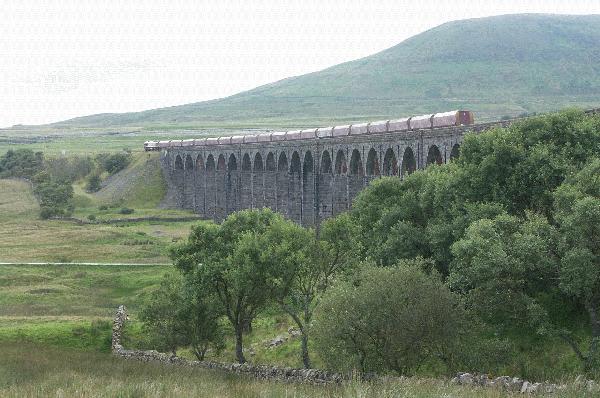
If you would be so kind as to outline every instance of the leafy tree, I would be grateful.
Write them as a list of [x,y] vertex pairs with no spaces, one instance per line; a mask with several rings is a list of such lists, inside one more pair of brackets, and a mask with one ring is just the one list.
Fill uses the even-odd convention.
[[63,156],[48,158],[45,159],[44,163],[44,167],[54,179],[73,182],[90,174],[94,167],[94,163],[92,158],[88,156],[76,156],[73,155],[69,156]]
[[430,268],[430,264],[421,259],[401,261],[398,265],[387,267],[364,266],[352,280],[339,281],[326,293],[317,313],[314,327],[315,343],[327,365],[332,368],[357,368],[363,371],[390,371],[402,374],[413,372],[428,361],[448,361],[461,338],[465,314],[461,309],[458,301],[435,272],[428,275],[421,268]]
[[105,170],[111,175],[116,173],[126,168],[131,162],[131,154],[123,152],[121,153],[105,154],[107,153],[97,155],[96,159],[104,170]]
[[494,129],[475,135],[466,135],[461,147],[461,156],[454,162],[414,173],[402,180],[395,178],[384,178],[376,180],[355,199],[351,213],[358,227],[358,237],[364,249],[363,255],[382,265],[390,265],[401,259],[420,256],[435,259],[437,269],[445,276],[454,257],[449,247],[457,240],[461,239],[470,223],[481,217],[492,218],[504,211],[523,218],[527,211],[543,214],[552,221],[553,213],[553,192],[567,176],[579,169],[592,157],[600,151],[600,116],[584,116],[580,111],[567,111],[561,113],[527,119],[504,129]]
[[34,152],[28,149],[19,149],[15,150],[8,150],[4,155],[0,156],[0,177],[16,177],[31,178],[43,169],[43,156],[42,152]]
[[69,215],[73,209],[71,202],[73,195],[73,186],[68,182],[51,180],[38,175],[39,181],[41,181],[34,186],[34,193],[37,197],[39,201],[41,210],[40,214],[42,218],[46,219],[55,216],[60,216]]
[[220,225],[208,222],[193,227],[187,242],[173,249],[171,255],[177,268],[182,271],[198,297],[212,296],[220,306],[221,311],[227,318],[234,329],[236,342],[236,357],[241,364],[246,361],[243,352],[243,335],[244,329],[266,305],[272,296],[272,286],[269,282],[273,261],[264,255],[266,248],[261,244],[265,241],[264,236],[273,225],[283,222],[282,217],[268,209],[256,211],[246,210],[229,215]]
[[100,190],[101,188],[101,179],[99,175],[97,174],[92,174],[88,179],[88,181],[86,185],[86,191],[89,192],[96,192]]
[[560,263],[559,282],[560,289],[571,297],[575,298],[587,311],[591,328],[591,340],[586,354],[572,339],[570,343],[579,358],[584,364],[586,370],[590,371],[595,368],[600,368],[600,235],[600,159],[595,159],[572,178],[565,182],[555,193],[556,217],[562,233],[562,245],[564,252]]
[[557,232],[543,217],[530,214],[526,220],[505,213],[492,219],[483,219],[473,222],[468,228],[463,238],[452,245],[452,251],[455,257],[450,270],[449,284],[455,290],[464,294],[472,307],[484,320],[501,328],[507,329],[515,326],[534,327],[538,330],[547,329],[549,321],[543,298],[548,294],[560,294],[552,282],[556,275],[557,263],[557,255],[554,251],[557,243]]
[[310,327],[314,312],[320,302],[320,296],[331,284],[337,275],[350,269],[355,258],[356,248],[351,232],[353,225],[347,213],[326,221],[321,225],[320,240],[315,240],[314,233],[290,222],[273,225],[265,236],[263,247],[267,248],[265,254],[273,263],[272,270],[273,297],[279,305],[294,321],[302,334],[301,347],[301,354],[304,367],[309,369],[311,365],[308,347]]
[[198,360],[204,360],[205,354],[211,345],[218,350],[223,349],[223,333],[219,325],[219,314],[213,305],[205,299],[194,296],[191,291],[187,289],[180,275],[167,274],[161,282],[160,287],[152,293],[149,300],[141,311],[140,317],[151,337],[154,346],[161,350],[169,350],[175,355],[178,347],[190,346]]
[[179,315],[183,302],[181,293],[182,281],[175,275],[169,274],[164,277],[157,289],[152,292],[148,301],[140,311],[140,318],[144,324],[144,328],[150,335],[153,346],[160,351],[171,351],[175,356],[177,348],[189,345],[190,341],[183,324],[182,319]]

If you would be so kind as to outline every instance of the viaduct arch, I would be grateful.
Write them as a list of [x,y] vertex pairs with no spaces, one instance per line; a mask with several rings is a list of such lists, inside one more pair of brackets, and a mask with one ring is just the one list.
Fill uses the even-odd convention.
[[348,210],[357,194],[373,180],[385,176],[403,178],[418,169],[423,169],[429,165],[447,163],[458,156],[464,135],[468,132],[478,132],[494,126],[509,124],[504,122],[414,130],[408,131],[354,135],[350,133],[345,135],[284,141],[232,143],[191,146],[171,147],[161,151],[161,162],[171,195],[179,207],[193,210],[204,218],[220,221],[233,211],[268,207],[303,225],[309,226],[316,225],[322,220]]

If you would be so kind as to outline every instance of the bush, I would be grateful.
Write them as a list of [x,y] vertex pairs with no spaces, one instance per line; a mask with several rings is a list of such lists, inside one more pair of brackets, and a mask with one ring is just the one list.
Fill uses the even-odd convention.
[[61,181],[53,181],[51,180],[37,184],[34,189],[34,193],[37,197],[40,203],[40,216],[44,219],[57,216],[67,216],[71,214],[73,207],[70,200],[73,198],[73,187],[69,182]]
[[130,164],[131,160],[131,155],[127,153],[117,153],[113,154],[101,154],[97,156],[97,160],[102,168],[110,174],[114,174],[126,168]]
[[339,282],[325,295],[317,313],[314,328],[315,346],[328,367],[339,370],[359,369],[364,372],[393,372],[401,374],[412,373],[424,365],[449,365],[460,344],[465,316],[455,297],[436,274],[427,275],[422,269],[432,267],[421,259],[400,262],[397,266],[387,268],[366,266],[355,275],[354,280]]
[[106,205],[101,205],[100,207],[99,205],[99,209],[100,211],[104,211],[108,210],[108,206]]
[[91,193],[99,191],[101,188],[101,180],[99,175],[95,174],[92,174],[88,179],[86,186],[86,191]]
[[93,214],[91,214],[87,216],[88,220],[93,221],[97,220],[96,219],[96,216]]
[[125,207],[123,209],[122,207],[119,211],[120,214],[124,214],[125,215],[134,213],[134,209],[129,208]]
[[19,149],[17,150],[8,150],[4,155],[0,156],[0,178],[11,177],[19,177],[30,178],[43,170],[43,156],[42,152],[34,152],[28,149]]
[[72,155],[67,157],[62,156],[45,159],[44,167],[49,173],[55,179],[73,182],[86,176],[91,173],[94,167],[94,163],[92,158],[88,156],[74,156]]
[[149,299],[140,311],[140,317],[144,324],[144,328],[150,338],[151,345],[156,349],[163,351],[167,350],[175,353],[178,348],[189,346],[198,360],[203,360],[207,351],[211,348],[218,353],[224,348],[223,331],[219,321],[220,315],[214,303],[194,297],[191,290],[185,286],[181,275],[166,274],[161,282],[160,287],[152,292]]

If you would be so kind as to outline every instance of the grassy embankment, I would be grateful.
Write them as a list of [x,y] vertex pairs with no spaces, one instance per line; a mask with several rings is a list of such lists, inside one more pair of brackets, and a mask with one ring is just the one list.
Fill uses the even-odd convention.
[[[43,220],[39,219],[38,205],[27,182],[18,180],[0,180],[0,262],[77,262],[168,263],[167,248],[171,243],[188,235],[192,222],[132,222],[116,224],[79,225],[71,221]],[[84,181],[75,185],[75,195],[73,200],[76,207],[74,216],[82,220],[93,214],[98,220],[152,216],[173,217],[185,217],[194,216],[191,212],[176,210],[162,210],[157,208],[164,195],[165,189],[156,155],[139,154],[130,167],[110,178],[106,187],[96,194],[88,194],[83,190]],[[118,212],[123,207],[134,208],[134,214],[123,215]],[[106,210],[100,210],[101,205],[109,206]]]

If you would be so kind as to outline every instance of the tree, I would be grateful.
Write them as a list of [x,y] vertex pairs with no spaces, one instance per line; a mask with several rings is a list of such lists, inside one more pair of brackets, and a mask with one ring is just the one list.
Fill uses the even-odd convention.
[[587,371],[600,367],[600,230],[600,159],[595,159],[573,177],[566,181],[555,193],[556,218],[559,224],[562,235],[562,248],[564,252],[560,262],[559,281],[560,289],[568,295],[576,299],[587,311],[591,328],[591,339],[587,353],[580,348],[573,339],[569,340],[571,345]]
[[553,281],[556,275],[558,257],[555,251],[557,240],[556,230],[550,225],[544,217],[530,214],[526,220],[506,214],[502,214],[492,219],[483,219],[475,221],[468,227],[464,237],[452,245],[453,260],[448,281],[452,289],[465,295],[468,304],[487,322],[495,325],[504,332],[516,327],[533,327],[540,332],[547,331],[549,326],[548,308],[544,307],[546,295],[561,295]]
[[37,197],[39,201],[41,210],[40,213],[41,217],[45,219],[55,216],[69,215],[73,208],[71,204],[71,200],[73,196],[73,188],[70,182],[62,181],[57,181],[36,175],[37,182],[34,188],[34,193]]
[[356,243],[352,237],[353,222],[347,214],[341,214],[335,218],[325,221],[321,227],[320,238],[316,240],[313,231],[305,229],[291,222],[273,225],[265,236],[263,247],[268,248],[265,254],[273,263],[272,270],[273,297],[283,311],[293,319],[301,333],[301,357],[305,368],[310,368],[311,364],[308,347],[311,323],[315,309],[318,307],[321,295],[331,284],[338,274],[351,268],[357,252]]
[[43,169],[43,165],[44,161],[42,152],[34,152],[28,149],[19,149],[15,150],[9,150],[0,157],[0,177],[16,177],[31,178]]
[[523,218],[528,210],[542,214],[552,221],[553,201],[552,193],[570,174],[575,172],[600,151],[600,116],[583,116],[580,111],[568,111],[534,118],[516,123],[505,129],[493,129],[477,134],[467,134],[461,146],[461,156],[453,163],[416,172],[400,180],[396,178],[384,178],[373,181],[353,202],[352,217],[358,226],[358,238],[364,248],[363,255],[382,265],[390,265],[401,259],[418,257],[433,258],[439,271],[446,277],[453,258],[451,245],[463,237],[467,227],[478,218],[492,218],[503,212]]
[[284,221],[282,217],[268,209],[261,210],[246,210],[231,214],[219,225],[212,222],[206,222],[193,227],[187,242],[173,249],[171,255],[177,268],[182,271],[197,297],[212,297],[220,305],[220,310],[230,322],[235,332],[237,360],[242,364],[246,361],[243,352],[243,333],[245,328],[272,297],[272,286],[269,282],[270,268],[274,263],[264,254],[266,249],[262,244],[265,240],[264,236],[273,225]]
[[86,185],[86,191],[91,193],[99,191],[101,188],[101,181],[100,176],[96,174],[92,174],[88,179],[88,181]]
[[178,347],[189,345],[190,341],[189,336],[185,333],[185,329],[178,314],[181,310],[180,306],[182,303],[181,290],[182,280],[175,275],[171,274],[167,274],[161,282],[159,288],[152,292],[148,301],[140,311],[140,318],[144,324],[146,330],[150,336],[154,347],[161,351],[170,351],[175,355]]
[[167,274],[161,282],[160,287],[152,292],[149,300],[142,309],[140,316],[146,329],[150,335],[154,346],[161,350],[169,350],[175,355],[178,347],[190,346],[198,360],[203,360],[208,349],[212,345],[217,351],[223,348],[223,333],[219,325],[219,314],[212,303],[205,298],[195,297],[190,289],[188,289],[180,275],[174,274]]
[[109,154],[107,153],[99,154],[96,158],[102,168],[112,175],[126,168],[131,162],[131,155],[128,153],[122,152],[120,153]]
[[404,374],[412,372],[428,361],[447,361],[460,338],[463,327],[464,314],[457,299],[444,284],[435,271],[429,275],[422,270],[432,266],[422,259],[402,261],[395,266],[385,267],[364,266],[352,279],[338,281],[325,295],[316,315],[314,331],[316,346],[329,367],[339,369],[357,368],[364,372],[371,371],[388,371]]

